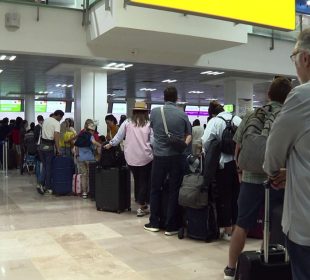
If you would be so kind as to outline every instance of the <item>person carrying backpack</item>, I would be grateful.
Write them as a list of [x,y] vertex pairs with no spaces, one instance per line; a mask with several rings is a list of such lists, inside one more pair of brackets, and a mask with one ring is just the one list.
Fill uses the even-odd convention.
[[[248,231],[256,224],[260,209],[263,207],[265,191],[263,184],[268,178],[262,169],[265,151],[261,151],[261,147],[266,147],[266,141],[273,122],[277,115],[280,111],[285,100],[292,87],[291,83],[287,78],[281,77],[277,77],[272,83],[268,91],[268,99],[271,101],[266,105],[251,112],[245,116],[236,133],[234,139],[236,143],[236,157],[240,168],[242,165],[242,178],[240,188],[240,192],[238,200],[238,218],[231,239],[229,253],[229,260],[228,264],[224,270],[224,279],[229,280],[235,279],[236,265],[238,258],[244,247]],[[275,190],[271,188],[270,193],[270,214],[277,203],[283,201],[283,192]],[[258,166],[261,170],[254,165],[259,162]],[[253,146],[249,145],[250,140]],[[247,157],[247,161],[242,159]],[[245,150],[249,151],[244,154]]]
[[238,127],[241,122],[241,118],[238,117],[224,111],[223,106],[216,101],[211,101],[209,105],[209,116],[213,116],[208,123],[202,138],[203,147],[207,150],[212,140],[216,139],[221,141],[221,154],[217,170],[215,175],[217,196],[216,201],[216,206],[218,214],[218,224],[221,229],[222,238],[229,241],[232,232],[232,228],[235,224],[237,216],[237,202],[239,191],[239,184],[237,168],[234,158],[235,145],[233,141],[233,137],[237,127]]

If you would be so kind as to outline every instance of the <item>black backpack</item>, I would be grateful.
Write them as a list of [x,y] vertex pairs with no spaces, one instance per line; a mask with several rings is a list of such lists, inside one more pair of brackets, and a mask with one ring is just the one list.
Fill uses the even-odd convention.
[[233,140],[234,135],[237,129],[237,125],[236,127],[233,122],[234,114],[230,120],[225,120],[222,116],[217,117],[221,119],[226,122],[226,126],[222,134],[221,145],[221,152],[230,155],[234,155],[235,153],[235,143]]
[[86,131],[84,131],[80,133],[79,134],[74,144],[75,146],[80,147],[90,147],[92,145],[91,138],[92,135],[88,132]]

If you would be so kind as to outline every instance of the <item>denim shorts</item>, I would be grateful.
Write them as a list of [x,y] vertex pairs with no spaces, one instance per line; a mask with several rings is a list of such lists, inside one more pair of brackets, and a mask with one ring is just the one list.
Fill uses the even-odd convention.
[[[263,184],[256,184],[244,182],[241,182],[239,195],[238,200],[238,216],[236,224],[240,227],[247,230],[253,228],[256,224],[260,209],[264,207],[265,193],[265,189]],[[270,189],[270,213],[272,213],[273,208],[279,204],[283,202],[284,194],[284,190],[278,190]]]

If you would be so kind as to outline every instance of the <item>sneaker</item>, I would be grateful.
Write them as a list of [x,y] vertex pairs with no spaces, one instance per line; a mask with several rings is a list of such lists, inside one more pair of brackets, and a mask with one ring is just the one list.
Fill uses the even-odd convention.
[[38,193],[42,195],[45,193],[45,190],[42,184],[38,184],[36,188],[37,188]]
[[231,239],[231,234],[225,233],[223,233],[222,238],[222,239],[226,241],[230,241]]
[[86,192],[83,192],[82,194],[82,198],[85,199],[87,199],[88,195]]
[[235,278],[236,269],[234,268],[230,268],[227,266],[224,270],[224,280],[234,280]]
[[171,236],[179,234],[178,233],[178,231],[165,231],[165,233],[163,233],[167,236]]
[[144,225],[144,229],[152,232],[158,232],[161,230],[159,228],[154,226],[150,223]]
[[45,192],[46,195],[52,195],[53,193],[54,192],[50,189],[46,189]]
[[139,208],[137,211],[137,217],[142,217],[146,215],[147,214],[143,209]]

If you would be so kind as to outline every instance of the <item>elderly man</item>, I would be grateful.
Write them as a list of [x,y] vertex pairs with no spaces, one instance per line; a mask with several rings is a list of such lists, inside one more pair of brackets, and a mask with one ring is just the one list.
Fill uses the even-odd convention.
[[310,204],[310,109],[310,29],[307,29],[300,33],[294,49],[290,57],[295,65],[298,78],[301,84],[292,90],[287,99],[282,109],[271,130],[267,143],[265,158],[264,169],[269,175],[275,188],[281,188],[284,174],[283,168],[287,168],[284,205],[282,221],[283,231],[287,238],[287,246],[291,261],[293,277],[294,280],[310,280],[310,218],[309,214]]

